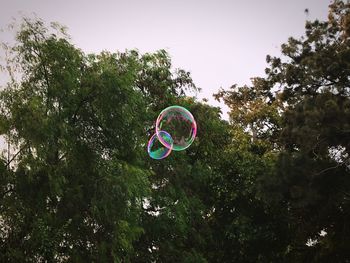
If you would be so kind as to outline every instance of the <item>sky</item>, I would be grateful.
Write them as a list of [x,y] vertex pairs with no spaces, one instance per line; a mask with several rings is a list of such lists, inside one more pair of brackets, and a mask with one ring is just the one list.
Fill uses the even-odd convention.
[[[23,15],[33,17],[33,14],[47,22],[58,22],[68,27],[68,32],[76,46],[87,53],[94,53],[106,50],[113,52],[137,49],[142,53],[165,49],[171,56],[174,69],[181,68],[190,71],[195,84],[203,90],[198,95],[199,99],[208,98],[211,105],[221,106],[224,113],[222,118],[227,118],[227,108],[215,102],[212,96],[220,88],[227,89],[234,84],[243,85],[250,85],[250,78],[258,76],[264,76],[264,70],[267,65],[265,59],[267,54],[280,56],[280,47],[290,36],[297,37],[303,36],[305,21],[314,19],[325,20],[327,17],[330,0],[198,0],[104,0],[97,1],[79,0],[0,0],[0,27],[4,27],[11,22],[13,18],[19,19]],[[0,41],[8,39],[7,33],[0,33]]]

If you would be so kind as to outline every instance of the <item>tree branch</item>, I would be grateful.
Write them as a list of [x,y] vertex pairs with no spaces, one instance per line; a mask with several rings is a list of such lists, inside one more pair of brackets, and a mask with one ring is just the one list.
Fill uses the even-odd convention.
[[14,154],[10,160],[8,160],[5,166],[7,168],[8,168],[12,161],[25,149],[28,145],[23,146],[15,155]]
[[10,188],[8,189],[1,194],[1,198],[4,198],[6,194],[7,194],[14,191],[14,188]]

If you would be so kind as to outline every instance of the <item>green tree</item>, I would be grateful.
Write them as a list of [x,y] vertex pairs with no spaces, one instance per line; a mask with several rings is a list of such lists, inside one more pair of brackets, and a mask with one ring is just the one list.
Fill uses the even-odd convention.
[[228,90],[221,89],[214,97],[219,101],[223,100],[230,109],[229,116],[230,127],[228,144],[221,147],[222,158],[218,164],[217,174],[212,183],[212,193],[214,201],[213,212],[210,218],[210,225],[215,236],[212,246],[214,251],[209,256],[212,262],[287,262],[286,255],[292,237],[293,229],[289,223],[288,212],[278,194],[271,194],[268,189],[272,183],[268,178],[274,178],[276,173],[276,164],[279,154],[283,148],[279,143],[282,120],[282,113],[285,109],[280,94],[275,92],[271,80],[267,78],[257,77],[252,79],[252,86],[240,86],[234,85]]
[[46,261],[91,262],[128,262],[135,252],[133,244],[144,231],[141,219],[144,198],[151,194],[149,177],[151,173],[145,164],[147,135],[158,110],[176,97],[183,96],[184,90],[195,88],[188,73],[182,70],[172,73],[170,59],[164,51],[140,56],[137,51],[118,53],[85,54],[70,43],[64,29],[55,24],[49,29],[39,20],[24,19],[17,36],[17,43],[12,47],[7,47],[11,80],[1,92],[0,123],[1,133],[16,151],[11,156],[11,160],[2,160],[0,213],[2,232],[0,242],[1,262],[42,262]]
[[[280,84],[282,89],[281,94],[283,100],[288,106],[284,114],[280,142],[285,151],[280,157],[279,166],[279,175],[283,184],[289,187],[284,187],[282,193],[290,208],[291,217],[296,226],[296,236],[291,248],[291,254],[298,260],[306,260],[310,262],[350,262],[350,256],[348,248],[350,244],[349,233],[349,217],[350,205],[348,196],[350,187],[349,171],[350,137],[349,129],[350,119],[349,109],[350,101],[349,79],[350,73],[350,22],[350,5],[340,1],[335,1],[330,7],[329,20],[324,22],[315,21],[306,23],[306,37],[299,40],[291,38],[288,43],[282,46],[282,52],[289,60],[285,62],[280,61],[276,58],[272,58],[272,63],[277,62],[271,68],[269,78]],[[309,240],[309,246],[303,245]]]
[[[229,123],[220,119],[220,111],[185,95],[188,90],[199,90],[194,84],[189,73],[180,69],[173,71],[170,56],[163,50],[141,56],[137,50],[115,53],[85,54],[71,43],[63,28],[56,24],[48,29],[41,20],[24,19],[13,47],[6,46],[10,82],[0,91],[0,134],[5,138],[12,153],[0,159],[0,262],[349,262],[350,208],[349,150],[350,146],[350,5],[336,0],[330,7],[329,19],[325,21],[306,22],[306,35],[299,39],[291,38],[283,45],[281,58],[267,56],[266,77],[253,78],[251,86],[234,86],[229,90],[220,90],[214,97],[225,102],[231,109]],[[186,107],[193,113],[198,125],[198,135],[191,147],[159,161],[149,158],[145,149],[147,141],[154,132],[154,122],[161,109],[174,104]]]
[[178,101],[178,104],[188,108],[194,115],[198,125],[198,131],[196,139],[192,145],[185,152],[176,152],[160,162],[150,159],[148,164],[152,173],[150,177],[153,190],[144,211],[143,219],[145,231],[138,243],[139,249],[134,262],[210,262],[207,253],[214,234],[211,230],[208,219],[214,201],[211,192],[212,183],[218,162],[222,156],[221,147],[229,142],[227,122],[220,119],[219,109],[195,102],[191,99],[186,98]]
[[[350,244],[349,233],[349,191],[350,187],[349,170],[349,129],[350,117],[349,113],[350,97],[349,82],[350,66],[349,61],[350,45],[350,5],[340,1],[334,1],[330,6],[328,21],[307,22],[305,36],[299,39],[290,38],[288,43],[282,45],[282,58],[267,56],[269,66],[266,70],[267,77],[254,79],[252,87],[236,87],[230,91],[221,91],[217,96],[224,99],[232,109],[231,118],[251,139],[252,145],[260,144],[258,153],[273,153],[277,154],[276,171],[271,173],[262,172],[257,184],[257,192],[268,206],[280,208],[289,236],[284,248],[285,256],[284,261],[301,262],[350,262],[349,248]],[[286,240],[283,231],[274,233],[281,243]]]

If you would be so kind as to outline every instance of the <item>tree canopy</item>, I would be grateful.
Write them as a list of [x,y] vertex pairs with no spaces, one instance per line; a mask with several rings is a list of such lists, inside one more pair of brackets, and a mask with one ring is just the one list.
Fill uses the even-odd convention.
[[[17,32],[15,45],[3,45],[7,55],[4,66],[11,79],[0,91],[0,133],[6,143],[0,162],[0,262],[350,262],[350,4],[335,0],[329,7],[328,21],[306,21],[305,36],[290,39],[283,45],[281,57],[267,56],[266,76],[253,78],[251,85],[233,86],[214,95],[230,108],[229,121],[221,119],[220,110],[188,95],[188,91],[199,91],[188,71],[181,69],[173,69],[170,55],[164,50],[143,54],[135,50],[114,53],[107,51],[96,54],[86,54],[72,43],[63,26],[54,23],[48,26],[41,20],[24,18]],[[170,105],[180,105],[191,111],[198,125],[197,137],[191,147],[160,161],[149,158],[146,149],[147,141],[155,131],[154,122],[160,111]]]

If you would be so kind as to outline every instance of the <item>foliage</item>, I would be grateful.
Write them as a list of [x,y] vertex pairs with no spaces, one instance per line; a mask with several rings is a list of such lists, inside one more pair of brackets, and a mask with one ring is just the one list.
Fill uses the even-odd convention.
[[[350,262],[349,246],[350,184],[349,164],[350,134],[350,5],[337,0],[330,5],[328,21],[307,21],[305,35],[299,39],[291,38],[282,46],[282,57],[267,56],[266,77],[252,78],[252,85],[233,86],[214,95],[217,100],[222,100],[230,107],[229,122],[221,119],[219,109],[202,103],[186,95],[186,91],[198,91],[189,73],[181,69],[173,70],[169,54],[163,50],[142,55],[136,50],[113,53],[87,54],[72,45],[63,27],[55,23],[48,27],[41,21],[24,18],[14,46],[3,45],[7,54],[6,68],[11,80],[0,92],[0,132],[9,147],[0,159],[0,262]],[[154,121],[161,110],[170,105],[180,105],[190,110],[198,123],[198,135],[191,147],[161,161],[150,159],[145,149],[147,141],[154,132]]]
[[[69,261],[73,262],[100,261],[126,262],[133,252],[133,243],[144,231],[140,222],[143,200],[150,192],[149,170],[145,166],[145,151],[146,129],[155,114],[154,110],[161,106],[161,92],[165,97],[180,97],[184,87],[195,88],[186,72],[181,70],[174,77],[170,70],[170,59],[164,51],[140,56],[137,51],[118,53],[103,52],[97,55],[87,55],[69,43],[67,36],[48,30],[42,21],[24,19],[14,47],[8,47],[10,72],[13,79],[1,93],[1,131],[16,152],[3,167],[1,181],[1,226],[7,229],[1,237],[1,261]],[[155,106],[149,108],[151,99]]]
[[[263,153],[277,153],[276,171],[271,174],[261,175],[256,184],[263,199],[267,204],[280,206],[290,233],[289,242],[285,248],[285,259],[294,262],[348,262],[350,258],[348,247],[350,243],[349,234],[349,208],[348,196],[350,187],[349,174],[349,129],[350,117],[348,108],[350,104],[349,76],[350,68],[349,59],[350,45],[349,24],[350,6],[341,1],[336,1],[330,5],[329,20],[324,22],[316,21],[306,23],[306,35],[300,39],[290,38],[288,43],[282,45],[282,58],[267,56],[268,67],[265,78],[254,79],[252,87],[236,87],[229,91],[221,91],[216,95],[218,99],[223,99],[232,109],[230,116],[237,125],[252,137],[252,142],[263,143]],[[280,232],[278,239],[283,242],[282,236]]]

